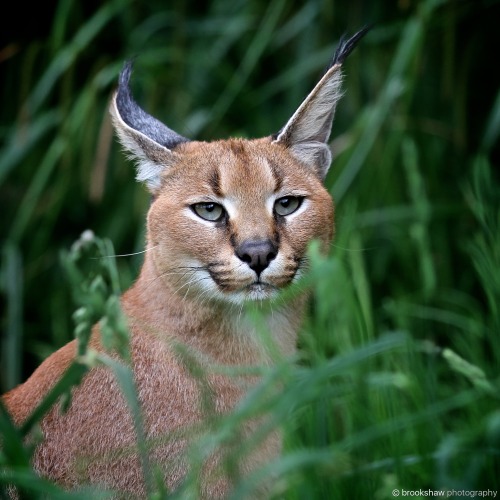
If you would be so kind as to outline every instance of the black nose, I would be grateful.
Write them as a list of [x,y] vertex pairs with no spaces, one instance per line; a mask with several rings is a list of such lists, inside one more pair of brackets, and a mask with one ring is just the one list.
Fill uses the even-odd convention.
[[249,265],[249,267],[259,275],[263,270],[267,268],[270,263],[277,255],[278,250],[276,245],[270,240],[247,240],[237,247],[235,252],[238,258]]

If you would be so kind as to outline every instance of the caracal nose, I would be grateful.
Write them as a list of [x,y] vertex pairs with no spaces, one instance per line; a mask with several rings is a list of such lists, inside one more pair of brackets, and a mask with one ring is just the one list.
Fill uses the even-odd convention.
[[265,240],[249,240],[245,241],[239,245],[235,252],[238,258],[244,262],[246,262],[250,268],[256,272],[258,276],[267,268],[272,260],[276,258],[278,251],[277,247],[271,240],[267,239]]

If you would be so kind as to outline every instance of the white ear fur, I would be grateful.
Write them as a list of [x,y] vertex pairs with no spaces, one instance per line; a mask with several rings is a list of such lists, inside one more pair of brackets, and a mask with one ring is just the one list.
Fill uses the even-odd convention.
[[317,141],[309,142],[299,143],[291,146],[290,150],[295,157],[300,161],[308,165],[312,168],[316,170],[323,180],[332,161],[332,154],[328,145]]
[[137,174],[136,175],[136,181],[144,182],[151,192],[155,192],[160,188],[161,182],[161,173],[174,159],[174,153],[166,147],[159,144],[144,134],[127,125],[121,117],[116,104],[116,95],[115,93],[110,106],[110,112],[115,130],[122,145],[132,159],[136,161]]
[[341,68],[345,59],[369,28],[364,28],[349,39],[342,38],[329,67],[321,79],[285,125],[275,137],[274,142],[284,144],[298,160],[313,168],[319,177],[324,179],[328,171],[332,157],[328,142],[331,131],[336,106],[342,95],[341,87],[342,83],[342,73]]
[[322,179],[326,176],[332,157],[327,142],[330,135],[336,104],[342,95],[341,91],[342,77],[340,64],[336,64],[328,70],[276,137],[275,142],[281,143],[289,147],[291,152],[301,161],[312,167]]

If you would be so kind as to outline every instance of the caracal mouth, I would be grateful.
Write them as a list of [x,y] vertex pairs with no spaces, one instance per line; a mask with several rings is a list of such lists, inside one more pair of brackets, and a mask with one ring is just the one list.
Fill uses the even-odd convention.
[[255,290],[275,290],[278,288],[268,283],[259,281],[254,281],[256,282],[251,283],[245,287],[245,289],[254,291]]
[[217,295],[219,299],[237,304],[241,304],[246,302],[272,300],[278,296],[281,289],[285,288],[290,283],[274,284],[267,281],[262,281],[259,279],[248,280],[242,283],[225,283],[216,276],[211,276],[213,282],[217,288]]
[[273,298],[277,295],[278,291],[277,287],[268,283],[259,281],[256,281],[244,287],[242,291],[245,295],[248,300],[261,300]]

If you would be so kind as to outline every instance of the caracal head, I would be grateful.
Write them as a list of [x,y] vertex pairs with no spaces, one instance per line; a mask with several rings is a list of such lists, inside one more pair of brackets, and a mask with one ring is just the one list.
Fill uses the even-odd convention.
[[277,134],[257,140],[232,139],[209,142],[191,141],[175,132],[140,108],[134,100],[129,89],[131,63],[127,63],[121,73],[118,88],[111,102],[111,112],[115,129],[123,146],[137,162],[137,179],[144,182],[154,197],[147,217],[148,255],[153,261],[156,274],[173,293],[203,301],[241,303],[246,300],[260,300],[274,298],[279,290],[294,282],[305,268],[307,245],[314,239],[319,240],[326,249],[333,235],[333,202],[322,184],[332,160],[328,143],[336,105],[341,96],[342,64],[357,42],[365,34],[366,28],[347,40],[342,40],[324,75],[281,130]]

